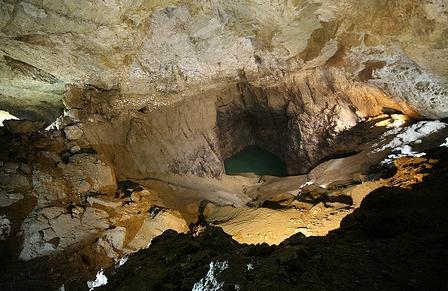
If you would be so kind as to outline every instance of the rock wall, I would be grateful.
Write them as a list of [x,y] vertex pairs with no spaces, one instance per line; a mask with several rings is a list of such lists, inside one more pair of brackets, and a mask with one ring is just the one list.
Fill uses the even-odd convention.
[[[81,144],[93,147],[97,151],[105,154],[114,163],[117,174],[121,179],[128,178],[160,177],[164,174],[188,174],[192,175],[216,177],[220,175],[222,170],[220,156],[217,146],[217,137],[214,129],[216,117],[214,99],[197,96],[181,101],[173,106],[165,107],[147,113],[144,108],[140,110],[121,112],[109,112],[113,117],[107,118],[97,115],[98,119],[90,118],[86,120],[82,119],[71,127],[78,127],[84,133],[80,138]],[[64,121],[72,124],[73,120]],[[90,116],[85,111],[83,115]]]
[[[118,179],[141,178],[166,178],[170,175],[190,175],[206,177],[220,177],[223,173],[223,161],[248,145],[255,144],[276,154],[284,160],[290,174],[306,173],[324,159],[332,155],[355,151],[357,138],[346,136],[341,140],[340,135],[354,126],[363,118],[380,114],[386,110],[395,110],[418,116],[407,104],[394,101],[390,95],[372,85],[348,80],[342,70],[315,68],[276,78],[268,78],[251,81],[242,74],[238,82],[227,82],[205,90],[200,89],[190,92],[190,96],[180,95],[176,103],[154,109],[138,103],[123,103],[122,91],[114,90],[105,92],[91,87],[72,87],[66,94],[64,100],[68,110],[65,116],[59,120],[59,126],[64,127],[67,138],[74,135],[84,147],[93,147],[96,151],[105,155],[114,164]],[[104,101],[105,95],[109,101]]]
[[293,73],[278,80],[262,80],[254,83],[244,80],[237,85],[239,95],[236,99],[227,95],[218,104],[218,127],[222,158],[228,158],[249,144],[255,144],[276,154],[284,160],[291,175],[306,173],[323,159],[333,154],[348,152],[355,150],[356,144],[348,137],[341,142],[338,138],[340,134],[356,125],[363,118],[380,114],[387,109],[394,109],[412,115],[416,114],[405,104],[399,104],[382,91],[359,82],[349,82],[341,71],[333,69],[329,70],[318,68],[297,73]]
[[148,246],[152,239],[167,229],[175,229],[181,232],[188,231],[187,223],[178,211],[168,209],[162,206],[157,193],[140,186],[129,185],[118,187],[113,167],[102,155],[94,153],[88,149],[80,149],[76,141],[61,138],[61,131],[46,132],[18,133],[6,131],[0,134],[0,257],[6,261],[18,259],[26,261],[49,255],[66,257],[62,260],[70,261],[70,268],[97,268],[96,263],[102,264],[100,260],[117,260],[125,255]]

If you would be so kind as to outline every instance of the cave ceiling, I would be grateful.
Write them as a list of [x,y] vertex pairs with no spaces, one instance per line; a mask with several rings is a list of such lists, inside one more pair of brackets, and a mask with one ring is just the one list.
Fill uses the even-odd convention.
[[222,0],[204,1],[198,0],[146,1],[142,0],[26,1],[0,0],[0,109],[7,109],[21,118],[53,120],[63,111],[62,97],[68,85],[87,85],[104,90],[118,90],[121,102],[128,104],[143,103],[151,108],[166,105],[188,96],[190,92],[240,80],[242,76],[251,82],[264,84],[278,80],[290,73],[322,67],[343,72],[349,80],[358,81],[380,88],[397,100],[409,104],[420,116],[433,118],[448,117],[448,103],[446,99],[448,84],[448,6],[446,0],[424,1],[410,0],[394,1],[372,0],[242,0],[232,1]]

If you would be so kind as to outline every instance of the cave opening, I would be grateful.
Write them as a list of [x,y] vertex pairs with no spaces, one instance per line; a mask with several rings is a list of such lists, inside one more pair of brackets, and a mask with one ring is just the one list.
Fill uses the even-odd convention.
[[265,175],[283,177],[287,175],[286,165],[278,156],[255,145],[250,145],[224,161],[225,173],[228,175],[236,175],[244,173],[253,173],[257,175]]
[[288,146],[290,138],[289,120],[285,109],[276,110],[259,101],[245,102],[239,102],[242,100],[237,101],[217,108],[217,124],[221,156],[223,163],[225,174],[230,175],[235,175],[245,173],[252,173],[258,175],[265,175],[283,177],[292,174],[287,162],[292,160]]

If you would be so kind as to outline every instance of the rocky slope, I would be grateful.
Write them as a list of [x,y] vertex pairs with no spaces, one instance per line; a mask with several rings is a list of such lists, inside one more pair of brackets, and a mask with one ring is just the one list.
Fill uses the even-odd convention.
[[444,289],[446,285],[445,278],[448,268],[445,258],[448,226],[445,214],[448,201],[445,192],[448,166],[446,158],[447,149],[440,149],[430,152],[426,158],[402,158],[396,162],[397,170],[394,176],[388,179],[386,185],[370,193],[355,212],[344,219],[339,229],[324,237],[305,238],[301,235],[294,235],[277,246],[259,245],[240,245],[219,229],[210,227],[197,238],[187,235],[179,235],[168,231],[154,241],[150,248],[132,255],[122,267],[104,272],[108,282],[101,290],[265,290],[385,290],[421,289],[434,290]]

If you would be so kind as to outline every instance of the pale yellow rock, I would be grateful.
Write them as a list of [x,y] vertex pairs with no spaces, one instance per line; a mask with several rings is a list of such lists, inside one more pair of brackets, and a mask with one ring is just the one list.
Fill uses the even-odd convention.
[[186,233],[189,229],[184,219],[181,218],[180,214],[175,211],[163,211],[163,210],[153,217],[146,217],[140,229],[135,236],[125,247],[130,250],[135,251],[139,249],[146,248],[150,243],[152,239],[161,234],[165,231],[169,229],[177,231],[179,233]]

